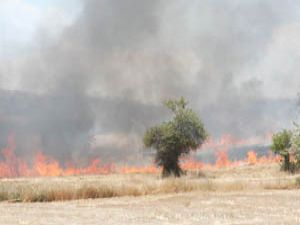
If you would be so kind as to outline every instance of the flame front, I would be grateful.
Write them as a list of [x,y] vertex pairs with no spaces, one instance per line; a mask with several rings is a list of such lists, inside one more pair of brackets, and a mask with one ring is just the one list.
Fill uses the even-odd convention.
[[102,165],[99,159],[93,160],[89,166],[81,168],[77,168],[71,165],[70,165],[65,168],[61,166],[57,160],[51,157],[44,154],[40,151],[36,153],[33,163],[31,167],[23,160],[17,157],[15,153],[16,147],[13,135],[9,135],[7,147],[2,150],[3,160],[4,161],[0,161],[0,177],[15,177],[42,176],[65,176],[70,175],[93,174],[107,174],[115,172],[115,168],[113,164]]
[[[42,153],[41,151],[37,152],[31,166],[24,160],[16,156],[15,151],[17,146],[16,146],[13,135],[9,135],[6,147],[2,151],[2,162],[0,159],[0,178],[7,177],[7,178],[20,177],[47,176],[59,176],[82,175],[102,174],[119,173],[129,174],[132,173],[157,173],[161,172],[161,169],[153,165],[143,166],[135,167],[137,166],[117,166],[113,164],[109,164],[103,165],[99,159],[94,159],[87,167],[77,167],[72,163],[68,163],[68,165],[64,167],[55,159]],[[267,163],[279,162],[279,157],[273,156],[274,155],[258,157],[254,151],[249,151],[247,154],[247,159],[236,161],[230,161],[226,150],[221,150],[216,153],[216,160],[215,164],[206,163],[192,159],[181,159],[181,167],[185,170],[196,170],[237,166],[247,164],[251,165]],[[226,143],[230,143],[234,141],[226,141]],[[211,141],[208,145],[214,145]]]

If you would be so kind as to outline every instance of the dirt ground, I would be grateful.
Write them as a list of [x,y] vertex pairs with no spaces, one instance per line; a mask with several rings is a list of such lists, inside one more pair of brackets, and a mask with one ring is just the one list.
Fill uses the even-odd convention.
[[197,192],[173,194],[141,196],[139,197],[122,197],[102,199],[69,201],[65,202],[39,203],[10,203],[6,202],[0,203],[0,225],[64,225],[68,224],[72,225],[87,224],[91,225],[110,224],[151,224],[155,225],[160,224],[201,224],[205,225],[210,224],[265,224],[300,224],[300,190],[256,190],[254,191],[230,192]]

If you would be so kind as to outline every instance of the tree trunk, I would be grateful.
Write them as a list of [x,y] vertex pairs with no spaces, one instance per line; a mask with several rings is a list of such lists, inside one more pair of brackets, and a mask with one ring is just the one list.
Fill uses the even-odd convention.
[[180,177],[183,173],[182,169],[179,167],[178,163],[173,163],[175,164],[167,165],[163,165],[162,177],[167,177],[173,175],[176,177]]
[[291,171],[290,159],[290,155],[289,154],[285,154],[287,155],[284,155],[283,170],[286,171]]

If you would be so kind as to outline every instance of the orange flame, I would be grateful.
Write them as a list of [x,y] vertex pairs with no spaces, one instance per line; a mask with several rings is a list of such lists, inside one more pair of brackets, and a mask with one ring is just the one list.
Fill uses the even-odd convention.
[[4,158],[4,162],[0,162],[0,173],[2,176],[9,177],[14,177],[18,175],[17,167],[18,163],[17,161],[18,161],[14,153],[16,148],[16,146],[14,142],[14,137],[13,135],[9,135],[8,140],[7,147],[2,150],[2,153]]
[[222,150],[220,151],[218,151],[216,155],[217,156],[216,165],[216,166],[220,168],[223,167],[229,166],[231,164],[228,158],[227,153],[226,151]]
[[114,172],[115,168],[113,164],[107,165],[101,165],[100,160],[98,159],[93,160],[89,166],[81,168],[77,168],[72,166],[65,168],[61,167],[58,161],[54,159],[49,156],[45,155],[41,152],[37,152],[32,167],[31,167],[23,160],[18,158],[15,154],[16,145],[14,141],[14,135],[9,135],[7,147],[2,150],[2,153],[4,160],[0,162],[0,177],[36,176],[64,176],[69,175],[92,174],[106,174]]
[[257,163],[257,157],[256,152],[252,151],[249,151],[247,154],[248,163],[251,165],[253,165]]
[[[18,158],[15,153],[16,147],[17,147],[14,140],[14,135],[9,135],[6,147],[2,151],[2,162],[0,159],[0,177],[17,177],[40,176],[59,176],[82,175],[100,174],[121,173],[127,174],[134,173],[157,173],[161,172],[161,169],[153,165],[143,166],[135,167],[137,166],[118,166],[111,164],[103,165],[99,159],[94,159],[87,167],[75,167],[73,163],[68,163],[66,167],[62,167],[57,160],[44,154],[40,151],[36,153],[34,160],[31,166],[22,159]],[[245,164],[251,165],[268,163],[279,162],[281,157],[272,155],[266,156],[258,157],[254,151],[249,151],[247,154],[247,159],[238,161],[230,161],[226,150],[221,150],[216,153],[216,163],[214,164],[205,163],[189,158],[181,159],[181,167],[185,170],[196,170],[217,168],[238,166]],[[228,143],[231,142],[227,140]]]
[[253,145],[265,143],[263,144],[269,144],[272,138],[272,134],[271,133],[267,133],[267,134],[263,136],[259,136],[253,137],[246,139],[238,139],[229,134],[226,134],[217,139],[210,138],[203,144],[202,149],[218,149],[222,148],[226,149],[230,147],[248,146]]

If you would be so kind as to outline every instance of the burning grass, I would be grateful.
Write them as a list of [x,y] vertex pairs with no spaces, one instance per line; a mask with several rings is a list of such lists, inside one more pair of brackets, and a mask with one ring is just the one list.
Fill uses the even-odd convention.
[[[138,173],[149,173],[156,174],[161,172],[161,170],[153,165],[143,166],[138,167],[134,166],[118,166],[112,163],[110,164],[102,164],[100,159],[96,158],[91,161],[90,164],[84,167],[76,167],[74,162],[67,162],[66,165],[62,165],[54,158],[45,154],[41,151],[36,152],[31,163],[26,162],[23,158],[17,156],[16,151],[17,147],[14,139],[14,135],[11,134],[8,138],[6,147],[1,151],[0,158],[0,178],[31,177],[67,176],[76,175],[95,175],[119,173],[123,174]],[[216,154],[216,163],[214,164],[205,163],[192,159],[186,159],[181,162],[181,167],[185,170],[198,170],[228,167],[233,167],[248,164],[252,165],[278,162],[280,159],[273,155],[257,157],[256,153],[253,151],[249,151],[246,158],[244,160],[230,161],[227,155],[227,150],[217,149]],[[228,144],[236,143],[233,140],[226,138],[227,142],[222,141],[222,146],[228,147]],[[206,143],[206,146],[215,146],[213,141]],[[245,142],[237,142],[238,145]]]
[[16,156],[15,151],[16,147],[13,136],[9,136],[7,147],[2,150],[3,159],[0,163],[0,201],[21,202],[46,202],[96,198],[105,198],[123,196],[137,196],[196,191],[210,192],[223,191],[238,191],[250,189],[279,189],[298,188],[300,183],[297,174],[293,176],[279,172],[279,167],[276,163],[279,159],[272,155],[268,156],[257,157],[255,152],[249,151],[246,159],[238,161],[229,161],[226,151],[217,151],[216,164],[209,164],[198,161],[186,159],[181,162],[181,167],[187,171],[187,175],[180,178],[175,178],[161,179],[159,175],[160,169],[152,165],[144,167],[129,167],[127,166],[119,167],[115,165],[102,165],[98,159],[93,160],[87,167],[81,168],[77,168],[71,165],[66,167],[59,164],[57,160],[38,152],[31,166],[22,159]]
[[42,202],[61,201],[83,199],[106,198],[124,196],[137,196],[197,191],[208,192],[223,192],[248,190],[279,189],[293,189],[299,187],[300,175],[288,175],[279,171],[279,166],[275,164],[263,165],[233,167],[218,169],[208,169],[210,170],[188,172],[187,175],[180,178],[175,178],[161,179],[157,174],[118,174],[90,176],[52,177],[26,178],[6,179],[2,179],[0,183],[0,201],[19,202]]

